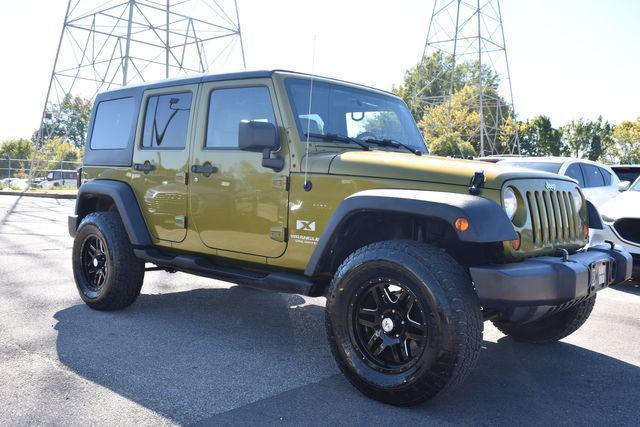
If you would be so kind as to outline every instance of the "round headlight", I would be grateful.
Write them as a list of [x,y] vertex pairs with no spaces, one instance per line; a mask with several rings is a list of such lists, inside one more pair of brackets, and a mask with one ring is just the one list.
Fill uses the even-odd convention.
[[576,190],[576,192],[572,193],[573,195],[575,207],[576,211],[580,211],[582,207],[583,199],[583,198],[579,191]]
[[513,219],[517,209],[517,204],[518,204],[516,195],[512,188],[507,188],[503,196],[503,206],[506,213],[510,220]]

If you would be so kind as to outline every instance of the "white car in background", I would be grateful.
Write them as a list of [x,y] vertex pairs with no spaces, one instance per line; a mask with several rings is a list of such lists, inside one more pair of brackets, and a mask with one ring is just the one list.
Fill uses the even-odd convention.
[[633,256],[633,275],[635,279],[640,279],[640,177],[627,190],[601,206],[599,210],[603,221],[604,230],[592,230],[591,237],[591,244],[596,244],[606,241],[610,241],[618,245],[624,246]]
[[41,188],[46,189],[50,189],[65,186],[71,186],[75,187],[77,184],[77,180],[78,172],[73,170],[50,170],[46,175],[44,180],[40,184]]
[[550,172],[570,177],[578,181],[580,187],[586,199],[598,208],[621,192],[629,189],[629,181],[621,181],[609,166],[588,160],[582,159],[563,157],[514,157],[500,160],[496,163],[512,166],[522,167]]

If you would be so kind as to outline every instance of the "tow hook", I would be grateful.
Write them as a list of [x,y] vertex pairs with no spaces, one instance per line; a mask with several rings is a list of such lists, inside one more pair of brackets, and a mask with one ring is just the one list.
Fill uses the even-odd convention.
[[559,251],[562,257],[563,262],[568,262],[569,260],[569,252],[565,249],[558,249],[558,253]]

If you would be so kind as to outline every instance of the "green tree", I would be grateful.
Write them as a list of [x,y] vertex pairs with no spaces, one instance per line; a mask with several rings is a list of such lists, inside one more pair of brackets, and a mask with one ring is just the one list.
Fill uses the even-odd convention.
[[616,126],[612,133],[612,138],[616,144],[611,149],[611,153],[617,157],[620,163],[627,164],[636,164],[640,163],[640,117],[635,121],[623,121]]
[[536,116],[519,126],[519,133],[521,152],[523,155],[536,156],[561,156],[566,154],[566,150],[563,144],[561,131],[553,127],[548,116]]
[[[513,114],[498,92],[499,78],[496,72],[486,65],[480,67],[478,62],[465,62],[456,64],[455,72],[452,76],[453,59],[436,52],[411,69],[407,71],[402,85],[394,89],[394,92],[405,100],[416,120],[424,130],[424,136],[428,143],[446,134],[446,140],[453,141],[450,135],[453,131],[464,141],[469,141],[475,152],[479,151],[480,139],[479,129],[480,117],[478,110],[479,88],[477,83],[481,73],[483,84],[483,95],[487,101],[483,119],[488,133],[487,138],[506,146],[507,142],[502,134],[505,120]],[[449,93],[451,82],[453,86],[453,94],[449,100],[445,95]]]
[[33,141],[26,139],[18,139],[16,140],[8,140],[3,142],[0,146],[0,158],[24,159],[28,159],[31,157],[33,150]]
[[572,157],[585,158],[596,161],[612,161],[615,157],[615,149],[613,135],[613,127],[606,121],[600,117],[594,121],[590,121],[582,119],[574,120],[561,128],[563,142],[567,151]]
[[473,146],[468,142],[463,140],[460,135],[454,132],[447,132],[432,139],[429,143],[429,148],[430,154],[440,156],[453,156],[472,157],[476,155],[476,152]]
[[[61,103],[53,106],[52,111],[51,118],[44,121],[43,133],[44,139],[53,139],[63,137],[69,141],[77,148],[83,148],[87,131],[88,123],[92,106],[91,101],[80,97],[74,97],[70,94],[66,94]],[[37,129],[34,135],[34,139],[39,138],[39,132]]]
[[480,116],[478,111],[469,107],[470,100],[474,98],[474,89],[470,86],[465,86],[451,97],[450,102],[429,106],[425,111],[419,122],[419,126],[423,129],[423,133],[426,141],[429,142],[436,139],[441,136],[445,136],[450,137],[451,132],[455,132],[462,140],[468,141],[472,139],[478,128],[480,123]]
[[[416,121],[421,120],[429,106],[441,101],[443,96],[449,93],[452,80],[453,61],[451,56],[446,56],[441,52],[435,52],[431,55],[424,57],[422,61],[406,72],[403,82],[400,86],[393,89],[394,93],[402,98],[408,105]],[[455,73],[453,77],[453,93],[457,92],[466,86],[477,85],[480,68],[478,62],[465,62],[456,64]],[[482,77],[485,94],[496,95],[499,84],[499,78],[496,72],[484,64],[482,68]]]

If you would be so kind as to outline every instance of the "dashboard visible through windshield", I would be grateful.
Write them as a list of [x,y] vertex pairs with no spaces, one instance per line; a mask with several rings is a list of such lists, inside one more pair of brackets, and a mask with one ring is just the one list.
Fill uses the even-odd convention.
[[[306,141],[306,134],[315,135],[310,137],[311,141],[328,140],[319,137],[319,135],[338,135],[344,138],[353,138],[363,141],[376,141],[386,140],[399,142],[421,152],[427,152],[424,141],[406,105],[399,99],[381,94],[338,84],[314,81],[312,87],[310,79],[288,78],[285,83],[301,139]],[[311,104],[308,102],[311,94]]]

